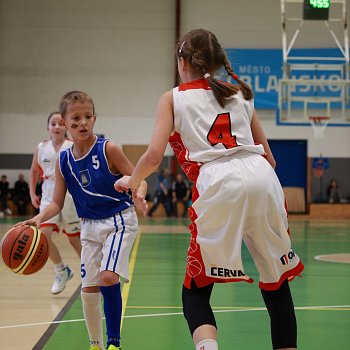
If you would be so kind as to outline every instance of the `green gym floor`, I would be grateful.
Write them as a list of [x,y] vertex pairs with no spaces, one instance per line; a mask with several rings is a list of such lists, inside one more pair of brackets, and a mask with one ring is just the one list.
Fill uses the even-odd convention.
[[[162,350],[193,349],[192,341],[182,314],[181,301],[181,291],[184,274],[186,253],[189,239],[186,226],[189,222],[175,219],[143,219],[140,223],[141,233],[134,247],[131,258],[131,283],[123,285],[124,311],[122,327],[122,342],[123,350]],[[298,348],[309,350],[335,350],[349,348],[350,341],[350,221],[310,221],[291,218],[290,224],[294,249],[301,258],[306,268],[302,278],[296,278],[291,284],[298,323]],[[253,285],[245,283],[219,284],[215,286],[212,299],[219,331],[219,347],[226,350],[231,349],[267,350],[271,348],[269,321],[258,287],[257,273],[248,252],[244,249],[245,272],[256,279]],[[58,350],[62,349],[69,350],[88,349],[88,339],[83,316],[78,287],[32,349]],[[2,347],[14,349],[3,345],[6,338],[6,322],[0,316],[0,334]]]

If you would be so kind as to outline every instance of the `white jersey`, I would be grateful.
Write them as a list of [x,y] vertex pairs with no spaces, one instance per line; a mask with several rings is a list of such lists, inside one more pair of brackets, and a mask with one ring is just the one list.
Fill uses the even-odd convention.
[[[55,184],[55,166],[60,152],[72,146],[73,142],[69,140],[65,140],[59,150],[56,152],[53,145],[52,140],[47,140],[38,144],[37,151],[38,149],[38,163],[40,168],[41,176],[43,180],[42,189],[42,197],[40,203],[40,212],[52,201]],[[50,226],[54,228],[54,231],[58,232],[61,226],[64,233],[71,236],[80,234],[80,220],[77,215],[71,194],[67,191],[63,208],[59,214],[40,225],[40,227]]]
[[52,200],[55,182],[55,168],[56,164],[60,151],[64,150],[70,147],[74,143],[69,140],[65,140],[60,148],[56,153],[54,146],[51,139],[50,140],[46,140],[39,143],[37,148],[38,152],[38,163],[40,167],[42,180],[44,180],[42,186],[42,201],[48,204]]
[[175,131],[180,134],[184,146],[186,150],[186,160],[190,161],[204,163],[239,152],[246,151],[261,154],[265,154],[262,145],[255,145],[251,131],[250,126],[253,114],[254,106],[253,100],[248,101],[244,99],[240,91],[230,99],[230,102],[223,108],[218,104],[211,89],[209,87],[207,80],[197,80],[189,83],[181,84],[180,86],[173,89],[174,113],[174,121]]
[[223,109],[217,102],[206,80],[202,79],[183,84],[173,90],[175,132],[171,135],[169,142],[185,174],[194,182],[192,198],[193,204],[189,210],[191,238],[188,251],[186,275],[184,283],[186,288],[191,288],[191,283],[194,279],[197,286],[202,287],[214,282],[254,281],[244,271],[241,253],[242,241],[244,241],[260,274],[260,288],[267,290],[276,290],[286,278],[291,279],[303,271],[303,265],[291,246],[286,210],[284,204],[284,193],[274,170],[262,155],[265,153],[262,145],[255,145],[251,130],[251,125],[254,109],[253,101],[246,101],[240,91],[232,97]]

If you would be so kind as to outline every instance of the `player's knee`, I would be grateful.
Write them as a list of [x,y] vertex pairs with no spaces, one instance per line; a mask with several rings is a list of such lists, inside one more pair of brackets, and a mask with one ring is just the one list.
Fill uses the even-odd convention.
[[192,336],[194,332],[199,326],[207,324],[211,325],[216,327],[216,323],[215,318],[210,305],[210,298],[213,285],[201,288],[196,287],[194,282],[191,289],[189,289],[183,286],[182,297],[183,308],[183,312],[188,324]]
[[111,271],[105,270],[107,271],[102,271],[100,275],[100,282],[101,286],[110,286],[118,283],[119,281],[119,276],[115,273]]

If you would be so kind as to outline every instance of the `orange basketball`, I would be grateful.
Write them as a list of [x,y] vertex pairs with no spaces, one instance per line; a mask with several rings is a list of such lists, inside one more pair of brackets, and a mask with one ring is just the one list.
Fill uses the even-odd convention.
[[20,226],[14,227],[7,232],[3,238],[1,244],[1,248],[2,258],[4,262],[13,272],[26,275],[35,273],[41,269],[45,264],[49,255],[49,248],[47,239],[40,231],[40,230],[33,226]]

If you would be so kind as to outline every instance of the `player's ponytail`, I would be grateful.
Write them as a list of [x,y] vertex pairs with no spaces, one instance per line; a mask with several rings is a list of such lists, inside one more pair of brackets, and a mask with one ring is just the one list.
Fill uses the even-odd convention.
[[224,66],[226,71],[228,75],[240,85],[241,89],[243,95],[246,100],[251,100],[254,96],[253,92],[250,86],[238,77],[239,76],[235,74],[227,58],[226,53],[225,55],[225,59]]

